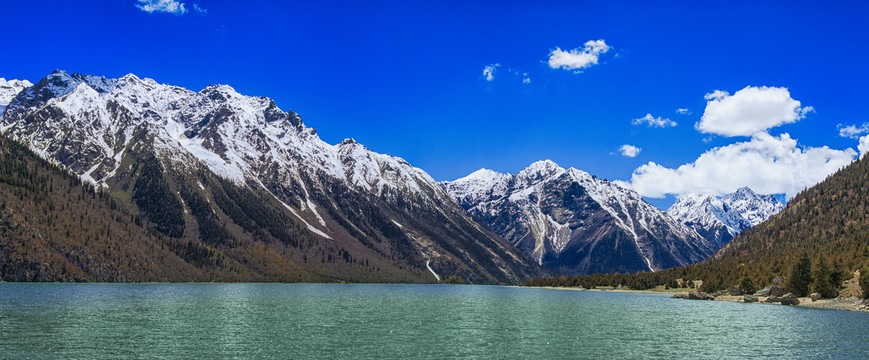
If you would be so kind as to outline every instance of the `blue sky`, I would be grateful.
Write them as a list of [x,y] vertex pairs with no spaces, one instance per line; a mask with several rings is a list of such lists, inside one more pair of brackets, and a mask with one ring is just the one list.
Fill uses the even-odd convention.
[[[607,179],[629,181],[658,206],[666,207],[676,194],[700,190],[720,193],[746,184],[767,193],[789,193],[816,181],[856,156],[859,139],[866,135],[869,72],[866,68],[869,3],[845,2],[840,3],[749,1],[727,4],[704,2],[404,2],[330,2],[177,0],[47,1],[5,2],[2,10],[6,31],[0,63],[0,77],[36,81],[56,69],[113,77],[131,73],[198,91],[210,83],[227,83],[243,94],[271,97],[285,110],[293,109],[330,144],[350,136],[375,151],[400,156],[440,180],[452,180],[483,167],[514,174],[535,160],[548,159]],[[752,134],[734,135],[726,130],[735,116],[759,114],[752,99],[767,99],[795,113],[791,120],[772,120],[770,127],[754,126],[765,119],[749,119]],[[588,54],[587,42],[599,40],[606,46],[586,68],[567,69],[549,61],[557,49]],[[712,101],[734,103],[707,115],[721,121],[704,133],[696,128]],[[775,98],[736,92],[750,86],[763,96],[785,88],[789,94],[780,105]],[[739,158],[747,153],[768,158],[781,168]],[[646,116],[677,125],[658,127],[635,121]],[[773,180],[761,176],[765,168],[787,175]],[[639,149],[633,158],[621,155],[623,144]],[[704,98],[716,90],[727,91],[727,96]],[[841,128],[854,124],[854,131],[840,134]],[[713,175],[739,174],[722,181]],[[678,166],[699,164],[677,173]],[[483,71],[492,65],[491,79]],[[706,161],[697,159],[709,151]]]

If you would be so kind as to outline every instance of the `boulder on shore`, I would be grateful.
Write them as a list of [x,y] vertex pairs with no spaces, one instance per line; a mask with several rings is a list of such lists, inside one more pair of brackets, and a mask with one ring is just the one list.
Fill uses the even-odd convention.
[[739,285],[733,285],[728,291],[729,295],[733,296],[737,296],[742,295],[745,293],[740,289]]
[[776,284],[772,284],[754,293],[755,296],[772,296],[779,297],[784,294],[784,289]]
[[770,293],[771,286],[768,286],[764,288],[755,292],[754,295],[757,296],[769,296],[769,291]]
[[673,295],[672,294],[671,298],[682,299],[688,299],[688,294],[686,293],[677,293]]
[[781,304],[786,305],[799,305],[800,303],[799,299],[794,295],[791,293],[789,293],[784,295],[781,299]]
[[743,300],[746,303],[754,303],[759,301],[758,297],[753,295],[744,295]]
[[714,300],[714,296],[704,292],[693,291],[688,293],[688,297],[687,298],[691,300]]
[[813,302],[823,298],[822,294],[818,293],[812,293],[810,296],[810,297]]
[[775,303],[780,302],[782,298],[778,296],[771,296],[765,300],[765,303]]

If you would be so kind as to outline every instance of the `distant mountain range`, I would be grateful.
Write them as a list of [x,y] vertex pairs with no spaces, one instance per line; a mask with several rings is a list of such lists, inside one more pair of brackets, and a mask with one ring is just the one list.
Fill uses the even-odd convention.
[[710,241],[716,248],[720,248],[743,230],[759,224],[783,209],[785,205],[770,195],[759,195],[746,186],[732,193],[720,198],[705,194],[691,194],[680,197],[666,212],[676,220],[689,226]]
[[282,111],[269,98],[244,96],[226,85],[213,85],[196,92],[129,75],[116,79],[56,71],[33,85],[16,81],[0,83],[0,104],[5,104],[0,122],[4,134],[22,142],[39,155],[58,164],[109,193],[161,235],[207,245],[259,279],[277,281],[301,280],[435,282],[442,276],[457,276],[474,283],[514,283],[546,273],[540,266],[466,213],[429,175],[399,158],[372,152],[350,138],[334,146],[324,142],[291,111]]
[[516,174],[503,174],[483,169],[455,181],[442,183],[445,189],[469,212],[521,250],[530,255],[540,264],[563,274],[577,274],[652,271],[699,262],[718,249],[696,232],[644,200],[639,194],[616,183],[594,177],[585,172],[573,168],[563,169],[550,160],[536,162]]
[[[38,156],[69,171],[111,199],[111,219],[131,218],[144,232],[136,246],[159,246],[173,254],[155,253],[143,255],[159,267],[172,257],[170,268],[185,268],[173,277],[149,269],[151,276],[127,276],[122,269],[107,278],[104,268],[127,269],[113,258],[96,265],[75,260],[48,244],[46,252],[73,262],[67,273],[53,268],[47,278],[37,271],[13,272],[15,279],[177,281],[314,281],[435,282],[447,276],[475,283],[512,284],[551,274],[630,273],[692,264],[707,258],[741,231],[768,218],[784,206],[773,197],[758,195],[746,187],[722,198],[706,195],[685,195],[665,213],[628,188],[573,168],[565,169],[548,160],[536,162],[513,176],[483,169],[456,181],[437,183],[428,174],[397,157],[376,153],[349,138],[335,145],[327,144],[292,111],[283,111],[269,98],[243,96],[227,85],[211,85],[198,92],[129,75],[116,79],[57,71],[35,83],[0,79],[0,127],[4,135],[23,143]],[[101,246],[125,248],[109,239]],[[87,242],[75,246],[87,253]],[[24,262],[36,260],[20,254]]]
[[[826,274],[835,273],[839,281],[848,279],[854,271],[869,266],[869,185],[869,159],[862,157],[818,184],[795,195],[782,210],[765,221],[742,231],[708,259],[698,264],[659,271],[653,274],[646,272],[629,275],[594,275],[563,280],[558,278],[529,280],[528,285],[541,286],[568,286],[577,282],[588,286],[609,285],[615,282],[637,289],[646,289],[674,282],[678,279],[702,280],[702,290],[710,292],[728,289],[748,278],[761,287],[773,283],[774,278],[790,276],[795,265],[804,255],[811,261],[812,276],[817,276],[822,258],[827,265]],[[846,289],[843,297],[859,296],[859,291]]]

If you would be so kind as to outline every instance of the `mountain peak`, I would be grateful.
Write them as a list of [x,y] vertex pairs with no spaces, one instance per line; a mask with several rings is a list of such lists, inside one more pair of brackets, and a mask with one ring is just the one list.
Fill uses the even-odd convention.
[[461,179],[484,179],[496,177],[503,174],[497,172],[493,170],[485,168],[482,168],[474,172]]
[[768,195],[760,195],[745,185],[732,193],[720,198],[709,194],[688,194],[681,196],[667,211],[674,219],[692,227],[712,242],[722,245],[746,228],[756,225],[780,211],[784,206],[775,197]]
[[6,108],[13,99],[23,90],[34,85],[26,80],[7,80],[4,78],[0,78],[0,117],[4,114]]
[[58,77],[56,76],[63,77],[68,77],[69,75],[70,74],[66,71],[62,69],[57,69],[55,70],[46,77]]
[[748,198],[754,198],[758,197],[758,194],[751,189],[751,188],[747,186],[744,186],[737,189],[737,190],[730,194],[730,196],[738,196]]
[[554,162],[551,160],[547,159],[534,162],[524,169],[517,174],[518,175],[524,177],[547,177],[566,171]]
[[33,85],[30,81],[26,80],[11,79],[7,81],[4,77],[0,77],[0,87],[14,87],[18,86],[23,87],[29,87]]

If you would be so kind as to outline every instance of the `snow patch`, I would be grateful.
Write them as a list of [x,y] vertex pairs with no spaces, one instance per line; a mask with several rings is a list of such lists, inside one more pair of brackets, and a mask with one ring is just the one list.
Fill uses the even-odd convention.
[[437,280],[438,281],[442,280],[441,279],[441,278],[430,266],[430,260],[426,260],[426,266],[428,270],[432,273]]

